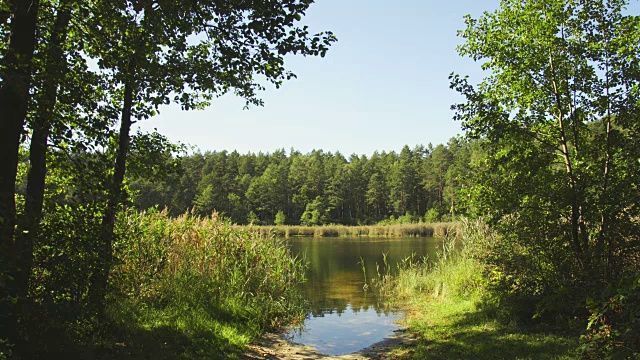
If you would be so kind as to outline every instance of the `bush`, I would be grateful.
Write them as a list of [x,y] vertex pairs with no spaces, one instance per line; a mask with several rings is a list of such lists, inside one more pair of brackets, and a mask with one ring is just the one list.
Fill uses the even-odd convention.
[[434,207],[430,209],[425,213],[424,217],[424,221],[428,223],[432,223],[437,222],[440,220],[440,216],[441,216],[439,209]]
[[585,334],[581,336],[580,354],[585,358],[594,359],[612,358],[616,359],[629,358],[637,358],[640,354],[640,278],[637,274],[632,280],[623,285],[603,301],[590,301],[588,305],[590,315]]
[[396,300],[426,295],[435,298],[446,298],[463,297],[470,293],[486,293],[487,283],[484,276],[485,268],[483,260],[489,250],[490,244],[495,241],[496,235],[481,221],[470,221],[466,219],[462,219],[455,230],[444,234],[443,246],[436,259],[425,259],[421,262],[410,257],[401,263],[398,275],[394,278],[388,277],[380,277],[372,282],[372,287],[377,288],[380,293],[391,295]]
[[286,217],[283,211],[281,210],[276,214],[275,221],[275,225],[279,225],[280,226],[285,225],[286,221]]

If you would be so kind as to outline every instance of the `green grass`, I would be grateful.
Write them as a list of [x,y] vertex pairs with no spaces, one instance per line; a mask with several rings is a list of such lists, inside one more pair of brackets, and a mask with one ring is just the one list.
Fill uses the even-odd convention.
[[236,358],[243,353],[247,344],[262,333],[264,329],[259,323],[255,321],[243,302],[239,301],[234,302],[227,299],[224,304],[213,304],[198,306],[189,305],[145,308],[132,304],[121,303],[112,307],[111,316],[112,324],[109,335],[102,343],[104,357],[110,359],[221,359]]
[[[120,250],[121,265],[114,269],[113,282],[119,293],[115,295],[114,317],[120,325],[128,326],[134,318],[135,330],[143,329],[147,332],[174,333],[178,346],[170,357],[178,355],[182,358],[232,358],[238,356],[249,342],[264,331],[285,325],[304,314],[301,295],[297,291],[297,285],[305,278],[302,261],[291,256],[284,241],[273,236],[265,237],[253,232],[235,228],[215,216],[206,219],[187,216],[171,219],[161,212],[145,215],[131,214],[123,228],[128,239]],[[138,232],[138,242],[131,241],[131,234]]]
[[396,278],[382,275],[372,283],[376,289],[391,296],[390,300],[408,310],[406,324],[417,340],[415,346],[396,350],[395,356],[407,359],[570,359],[577,357],[574,350],[578,344],[578,337],[574,334],[563,334],[543,325],[527,327],[504,320],[505,316],[493,303],[487,288],[488,281],[485,276],[484,266],[481,260],[491,243],[496,241],[493,234],[480,222],[463,221],[456,237],[448,237],[444,242],[444,247],[438,258],[431,262],[405,262]]
[[417,346],[403,351],[406,358],[421,359],[571,359],[577,358],[573,351],[577,345],[577,338],[546,332],[542,329],[522,328],[501,324],[482,305],[482,298],[470,295],[464,298],[448,299],[435,299],[421,298],[411,304],[406,326],[417,336]]

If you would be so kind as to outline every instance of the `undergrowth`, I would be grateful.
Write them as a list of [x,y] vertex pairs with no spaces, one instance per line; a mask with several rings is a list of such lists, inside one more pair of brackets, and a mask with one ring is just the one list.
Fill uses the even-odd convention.
[[273,236],[266,237],[246,229],[238,229],[215,214],[208,218],[193,217],[189,213],[174,219],[154,209],[145,213],[131,210],[121,214],[116,225],[117,240],[114,244],[114,264],[110,274],[106,313],[102,319],[78,316],[74,321],[66,320],[70,315],[57,324],[45,319],[49,332],[43,332],[37,346],[30,350],[29,358],[136,359],[220,359],[237,358],[244,352],[247,344],[265,331],[278,328],[304,317],[303,300],[297,286],[304,278],[304,265],[301,259],[293,257],[283,240]]
[[[172,220],[163,212],[153,211],[148,213],[128,212],[119,222],[118,233],[120,240],[116,246],[116,257],[120,260],[113,270],[111,278],[110,315],[114,323],[137,336],[141,333],[164,342],[169,351],[160,351],[157,356],[167,358],[178,356],[185,358],[227,358],[237,356],[251,340],[266,330],[278,328],[304,315],[301,297],[296,287],[304,279],[304,267],[301,260],[291,256],[284,240],[274,237],[264,237],[253,231],[234,228],[215,214],[210,218],[201,218],[185,215]],[[135,355],[135,351],[121,349],[127,355]],[[149,355],[147,347],[144,354]]]
[[491,273],[483,261],[491,247],[499,239],[482,221],[470,221],[462,219],[456,235],[446,236],[443,247],[435,259],[408,259],[401,264],[397,276],[385,272],[370,280],[370,286],[384,295],[395,305],[407,309],[406,327],[418,338],[415,346],[396,350],[396,357],[419,359],[427,358],[440,359],[483,359],[574,358],[577,338],[553,331],[543,326],[529,327],[509,321],[509,315],[500,309],[492,298],[491,285]]

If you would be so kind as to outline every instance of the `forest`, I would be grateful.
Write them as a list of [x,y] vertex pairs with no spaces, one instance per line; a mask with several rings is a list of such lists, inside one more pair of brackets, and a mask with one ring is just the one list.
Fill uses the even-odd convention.
[[178,158],[167,156],[165,161],[172,164],[173,173],[167,174],[162,178],[133,178],[127,186],[133,197],[132,205],[142,210],[157,206],[175,216],[191,211],[200,216],[207,216],[216,211],[237,224],[317,225],[336,224],[351,225],[449,221],[466,211],[461,195],[469,185],[469,172],[474,162],[478,162],[483,152],[480,141],[454,137],[446,145],[405,147],[399,152],[376,152],[369,156],[352,154],[348,159],[341,154],[315,150],[305,155],[292,149],[288,156],[283,149],[272,153],[242,154],[227,151],[198,153]]
[[496,10],[465,18],[457,52],[484,70],[479,82],[454,72],[449,75],[450,88],[463,99],[451,108],[464,133],[442,144],[349,156],[318,150],[303,154],[296,150],[241,154],[234,151],[191,152],[160,133],[133,132],[135,123],[155,116],[169,103],[187,110],[202,109],[229,92],[253,106],[264,105],[260,95],[267,85],[277,88],[296,76],[285,67],[285,56],[325,56],[338,39],[331,31],[313,30],[301,22],[313,0],[119,1],[52,0],[9,0],[0,5],[0,359],[81,358],[112,359],[239,358],[254,338],[305,318],[305,302],[297,290],[304,279],[305,261],[290,254],[285,240],[236,225],[385,225],[456,220],[460,226],[445,239],[439,260],[410,264],[394,279],[382,277],[370,288],[399,296],[412,306],[408,325],[418,344],[402,355],[411,358],[493,358],[504,350],[508,357],[531,358],[547,347],[559,358],[637,358],[640,351],[640,16],[628,10],[626,0],[502,0]]

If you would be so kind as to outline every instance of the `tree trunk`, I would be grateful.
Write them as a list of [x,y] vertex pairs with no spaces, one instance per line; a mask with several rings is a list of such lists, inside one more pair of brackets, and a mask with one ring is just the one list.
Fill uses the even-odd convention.
[[64,1],[59,8],[55,25],[49,41],[45,62],[45,69],[46,77],[43,84],[42,95],[39,99],[34,117],[30,148],[30,164],[24,213],[18,220],[20,232],[15,236],[22,255],[22,266],[16,277],[16,286],[19,299],[27,296],[33,260],[33,243],[36,238],[39,223],[41,218],[43,205],[46,168],[47,143],[49,135],[54,108],[56,103],[58,86],[63,75],[66,64],[61,47],[67,36],[67,29],[71,16],[71,11],[68,7],[69,1]]
[[37,40],[36,35],[37,16],[39,5],[38,0],[14,0],[13,5],[13,15],[7,52],[2,60],[2,82],[0,86],[0,154],[0,210],[0,338],[5,339],[12,343],[17,342],[17,329],[18,319],[14,300],[17,296],[15,277],[22,266],[22,260],[13,240],[16,219],[15,198],[15,186],[17,170],[19,144],[27,109],[32,71],[32,59]]
[[[103,314],[109,274],[112,265],[113,249],[112,245],[114,237],[115,220],[118,208],[123,203],[123,191],[122,187],[126,169],[126,159],[129,148],[130,140],[130,131],[132,124],[131,112],[133,101],[133,87],[132,80],[127,80],[124,89],[124,98],[121,119],[121,123],[118,146],[113,178],[101,227],[101,242],[98,249],[98,258],[97,265],[93,273],[89,293],[89,298],[94,308],[100,315]],[[129,71],[129,79],[133,78],[133,69],[135,68],[132,62]]]
[[581,200],[578,193],[577,184],[570,155],[564,120],[565,115],[563,110],[559,86],[557,80],[553,54],[549,49],[549,61],[556,106],[558,112],[557,116],[560,133],[560,142],[562,149],[562,157],[564,161],[569,181],[570,191],[571,213],[571,243],[575,253],[583,261],[588,260],[583,253],[587,250],[587,244],[581,243],[580,232],[582,214],[581,209]]

